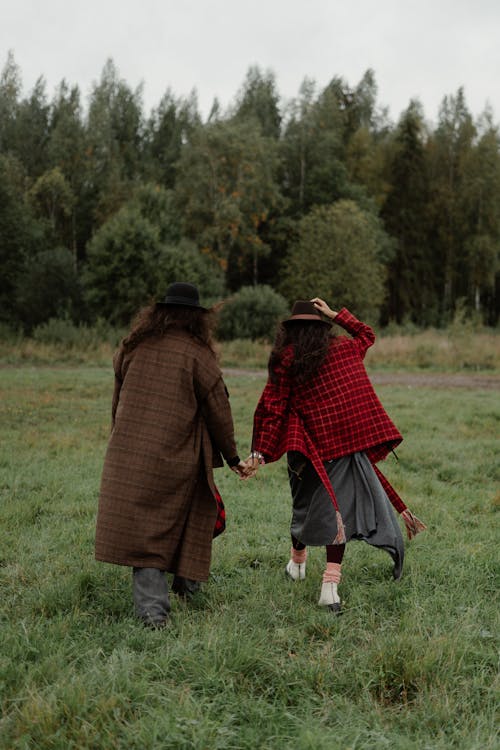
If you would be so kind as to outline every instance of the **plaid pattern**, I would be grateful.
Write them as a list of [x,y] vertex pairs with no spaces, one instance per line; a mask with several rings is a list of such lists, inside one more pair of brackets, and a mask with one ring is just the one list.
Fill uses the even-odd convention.
[[[402,441],[402,436],[388,416],[376,394],[366,372],[363,361],[367,349],[375,342],[374,331],[343,308],[334,320],[353,337],[340,336],[332,340],[327,357],[314,377],[306,383],[294,386],[287,371],[294,355],[292,347],[285,351],[276,372],[276,382],[268,380],[255,411],[252,449],[262,452],[268,461],[275,461],[287,451],[299,451],[310,459],[338,509],[335,497],[323,465],[324,461],[344,456],[355,452],[364,451],[372,463],[381,460]],[[401,504],[401,512],[406,506],[382,474],[377,471],[391,502]]]
[[215,538],[225,531],[226,525],[226,516],[225,507],[220,494],[216,486],[214,495],[217,506],[217,516],[214,528],[213,534],[213,538]]
[[160,338],[147,339],[126,355],[121,349],[114,362],[115,390],[112,407],[113,427],[104,462],[97,520],[95,552],[97,560],[134,567],[156,567],[196,581],[208,580],[212,540],[218,509],[212,468],[222,465],[222,456],[228,461],[237,456],[233,423],[226,387],[215,358],[208,348],[182,331],[173,331]]

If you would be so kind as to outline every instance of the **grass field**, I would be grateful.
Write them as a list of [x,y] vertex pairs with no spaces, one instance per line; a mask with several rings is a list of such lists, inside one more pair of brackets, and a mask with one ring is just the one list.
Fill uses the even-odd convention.
[[[391,580],[389,556],[358,542],[348,545],[341,588],[345,614],[336,619],[316,607],[324,558],[321,549],[311,550],[307,581],[293,585],[282,574],[288,553],[290,503],[284,462],[264,468],[254,482],[241,482],[225,468],[215,475],[228,511],[228,531],[215,542],[211,578],[190,606],[173,597],[172,623],[166,631],[148,632],[133,620],[130,570],[96,563],[93,559],[94,522],[99,481],[108,431],[112,378],[109,368],[80,366],[68,369],[16,367],[0,370],[1,449],[0,458],[0,688],[1,694],[0,747],[12,749],[129,749],[367,750],[391,748],[398,750],[493,750],[499,747],[495,709],[498,698],[498,562],[494,522],[499,505],[498,437],[500,414],[498,391],[378,386],[382,401],[405,436],[398,462],[389,458],[383,468],[413,510],[428,524],[428,531],[408,544],[404,576],[398,585]],[[242,456],[246,455],[251,431],[251,415],[264,380],[251,376],[228,379]]]

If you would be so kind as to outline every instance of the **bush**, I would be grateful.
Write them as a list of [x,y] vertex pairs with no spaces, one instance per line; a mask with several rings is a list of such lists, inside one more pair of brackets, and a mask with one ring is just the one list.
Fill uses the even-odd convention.
[[259,285],[252,287],[244,287],[227,302],[221,310],[217,332],[220,340],[247,339],[264,339],[269,340],[273,338],[278,321],[286,315],[289,309],[286,300],[269,286],[265,285]]
[[81,309],[82,303],[82,295],[77,273],[71,251],[65,248],[60,247],[54,249],[46,250],[39,253],[28,261],[23,273],[16,285],[15,299],[18,316],[28,331],[50,319],[67,315],[77,317]]
[[137,207],[131,203],[120,210],[99,229],[87,246],[87,263],[84,276],[87,301],[91,311],[105,317],[114,325],[127,326],[138,309],[154,300],[163,298],[167,288],[173,281],[189,281],[198,285],[202,304],[209,304],[222,296],[224,287],[222,272],[215,262],[203,254],[189,241],[180,240],[178,245],[168,246],[161,241],[160,228],[143,216]]
[[197,285],[202,305],[209,306],[223,297],[224,293],[224,277],[220,266],[212,259],[198,250],[189,240],[183,239],[178,245],[165,247],[162,251],[159,261],[159,273],[165,291],[170,284],[179,281],[186,281]]
[[67,317],[62,318],[52,318],[33,329],[32,337],[37,343],[55,345],[59,347],[84,350],[97,349],[104,343],[117,346],[123,333],[112,327],[100,318],[94,326],[76,325]]
[[139,213],[138,209],[124,207],[99,228],[87,246],[87,262],[84,274],[87,301],[92,313],[103,316],[115,325],[127,325],[137,310],[157,294],[159,285],[158,268],[162,247],[159,237],[159,230]]
[[147,220],[158,229],[159,242],[167,244],[177,244],[181,239],[181,218],[175,206],[174,192],[155,184],[148,183],[140,185],[131,200],[127,205],[133,208],[137,208],[141,216]]
[[50,318],[49,320],[35,328],[32,333],[32,336],[35,341],[46,344],[61,344],[69,346],[74,346],[80,344],[79,327],[74,324],[69,318]]
[[383,230],[379,219],[373,214],[360,208],[357,204],[349,200],[340,200],[333,204],[314,208],[299,221],[299,238],[293,246],[283,267],[280,290],[288,300],[322,297],[336,310],[344,306],[363,320],[377,321],[385,293],[386,266],[391,254],[391,241]]
[[0,321],[0,341],[10,344],[16,344],[20,342],[23,338],[23,333],[22,328],[15,328],[7,323]]

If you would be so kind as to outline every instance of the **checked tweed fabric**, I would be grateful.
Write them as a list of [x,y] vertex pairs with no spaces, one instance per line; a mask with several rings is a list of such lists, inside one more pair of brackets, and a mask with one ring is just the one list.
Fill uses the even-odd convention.
[[222,457],[229,461],[237,455],[232,417],[227,390],[215,357],[209,348],[183,331],[177,330],[141,342],[133,351],[126,353],[121,349],[115,358],[115,389],[112,410],[114,424],[104,462],[97,519],[95,552],[97,560],[133,567],[156,567],[182,577],[199,581],[208,580],[213,533],[223,531],[224,521],[222,501],[214,483],[213,468],[222,465]]
[[[367,350],[375,342],[375,335],[371,327],[360,321],[344,307],[335,318],[335,323],[345,329],[352,337],[340,336],[333,338],[326,358],[314,377],[302,385],[294,385],[287,372],[293,358],[292,346],[284,351],[281,362],[276,371],[276,382],[268,380],[255,411],[252,449],[263,453],[268,461],[275,461],[287,451],[299,451],[310,459],[337,507],[336,501],[323,465],[324,461],[341,457],[359,451],[364,451],[372,463],[381,460],[402,441],[402,436],[387,414],[375,392],[367,374],[363,361]],[[407,507],[378,469],[377,473],[392,503],[400,513]]]

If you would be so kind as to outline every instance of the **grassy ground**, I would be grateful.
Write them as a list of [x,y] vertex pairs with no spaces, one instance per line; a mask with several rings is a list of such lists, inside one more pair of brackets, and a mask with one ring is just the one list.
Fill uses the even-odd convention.
[[[321,549],[311,550],[307,581],[294,585],[282,573],[288,555],[289,499],[284,462],[264,468],[254,482],[241,482],[227,470],[218,470],[217,479],[229,515],[227,532],[215,542],[211,579],[190,606],[174,598],[172,624],[165,632],[147,632],[133,619],[129,570],[93,562],[94,523],[98,485],[109,424],[111,377],[109,368],[38,369],[27,367],[0,370],[1,449],[0,460],[0,701],[0,747],[12,749],[161,748],[296,750],[396,748],[400,750],[494,749],[500,740],[495,732],[498,612],[494,520],[500,502],[495,446],[500,416],[498,397],[494,391],[378,387],[379,396],[406,437],[397,461],[389,458],[383,469],[430,529],[408,544],[404,577],[398,585],[391,581],[389,556],[356,542],[348,546],[341,589],[346,611],[336,620],[316,607],[324,558]],[[228,379],[242,455],[246,455],[251,431],[251,415],[263,382],[259,377]]]

